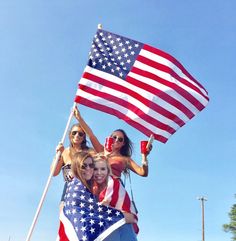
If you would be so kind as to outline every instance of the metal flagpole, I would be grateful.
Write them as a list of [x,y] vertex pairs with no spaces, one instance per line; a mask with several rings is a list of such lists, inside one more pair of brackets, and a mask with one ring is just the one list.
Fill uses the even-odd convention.
[[[54,164],[53,164],[45,187],[40,201],[36,212],[32,223],[27,236],[26,241],[30,241],[32,234],[38,218],[40,212],[44,201],[50,184],[52,179],[52,177],[58,162],[61,155],[61,154],[60,150],[56,155],[56,159],[54,160],[53,161]],[[69,128],[70,123],[73,116],[73,111],[76,105],[76,104],[74,101],[73,107],[71,111],[70,115],[68,119],[66,127],[62,138],[61,141],[62,145],[64,143],[67,132]]]

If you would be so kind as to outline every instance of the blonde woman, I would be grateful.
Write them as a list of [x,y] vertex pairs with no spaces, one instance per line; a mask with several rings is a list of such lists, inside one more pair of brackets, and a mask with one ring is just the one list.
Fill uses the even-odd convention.
[[76,154],[75,155],[71,167],[73,178],[71,182],[69,182],[65,194],[65,204],[60,214],[59,240],[64,241],[83,240],[92,241],[96,240],[101,241],[132,241],[132,239],[120,239],[119,237],[115,238],[114,233],[125,225],[125,219],[123,214],[118,210],[103,205],[97,202],[97,200],[91,191],[92,185],[92,178],[94,170],[94,164],[92,156],[86,152],[81,152]]
[[137,214],[133,206],[129,196],[127,192],[121,183],[120,180],[111,176],[111,170],[107,159],[103,156],[97,156],[94,160],[94,173],[93,177],[94,181],[93,192],[97,197],[101,204],[105,205],[110,206],[123,212],[126,218],[127,223],[118,229],[105,239],[107,241],[117,240],[126,241],[137,241],[136,234],[139,230],[137,224]]

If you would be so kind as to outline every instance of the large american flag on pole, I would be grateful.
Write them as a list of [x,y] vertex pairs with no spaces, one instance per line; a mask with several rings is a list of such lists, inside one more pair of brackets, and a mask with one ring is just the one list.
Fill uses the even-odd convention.
[[59,227],[57,241],[100,241],[104,240],[107,236],[120,227],[125,224],[124,216],[121,211],[107,206],[102,205],[98,203],[94,195],[75,177],[70,183],[69,181],[65,197],[65,202],[64,207],[60,214],[60,225]]
[[208,94],[204,87],[190,75],[180,62],[170,55],[158,49],[148,45],[98,28],[93,40],[88,62],[78,86],[75,101],[86,106],[114,115],[123,120],[146,135],[154,134],[155,139],[165,143],[171,135],[175,133],[177,129],[181,127],[205,107],[209,101]]

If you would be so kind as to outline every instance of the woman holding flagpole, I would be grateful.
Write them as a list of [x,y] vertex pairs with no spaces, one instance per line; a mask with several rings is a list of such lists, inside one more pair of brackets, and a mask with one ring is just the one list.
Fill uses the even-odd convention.
[[[120,129],[116,129],[111,135],[114,141],[112,146],[112,150],[108,156],[108,160],[112,170],[112,175],[117,178],[121,178],[121,174],[128,170],[132,171],[138,175],[146,177],[148,174],[148,162],[147,157],[152,149],[152,145],[149,145],[145,154],[142,154],[142,166],[140,166],[131,158],[132,152],[133,147],[131,142],[124,130]],[[91,129],[84,120],[81,115],[77,107],[74,107],[74,116],[79,122],[84,131],[89,138],[96,152],[100,153],[104,151],[104,147],[99,141]]]
[[93,153],[93,149],[88,147],[87,144],[86,135],[85,133],[79,124],[74,124],[71,128],[69,132],[69,138],[70,146],[66,148],[60,143],[58,145],[56,149],[57,152],[60,151],[61,155],[59,159],[55,168],[54,176],[57,176],[60,172],[62,170],[65,183],[64,186],[63,192],[61,198],[62,203],[64,201],[64,197],[68,182],[72,180],[73,176],[71,170],[71,165],[73,162],[74,156],[76,153],[84,151],[89,153],[89,152]]

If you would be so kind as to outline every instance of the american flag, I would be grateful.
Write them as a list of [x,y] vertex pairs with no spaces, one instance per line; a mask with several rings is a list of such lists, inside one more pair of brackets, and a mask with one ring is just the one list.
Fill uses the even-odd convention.
[[[107,187],[100,193],[99,197],[99,201],[101,202],[105,202],[106,204],[107,205],[119,210],[129,213],[133,214],[136,220],[136,223],[138,220],[137,213],[135,208],[130,198],[128,193],[125,188],[122,184],[119,179],[109,176],[108,179]],[[139,229],[137,223],[133,224],[133,226],[136,235],[139,231]]]
[[68,185],[67,191],[65,197],[65,204],[63,209],[60,215],[60,223],[57,240],[60,241],[102,241],[110,234],[115,230],[124,224],[125,224],[125,220],[123,214],[118,210],[100,204],[84,185],[75,177]]
[[204,87],[190,75],[180,62],[170,55],[158,49],[148,45],[104,30],[98,29],[98,30],[93,40],[88,62],[78,86],[75,101],[76,102],[101,111],[118,117],[148,136],[154,134],[155,139],[165,143],[172,134],[205,107],[209,101],[208,94]]

